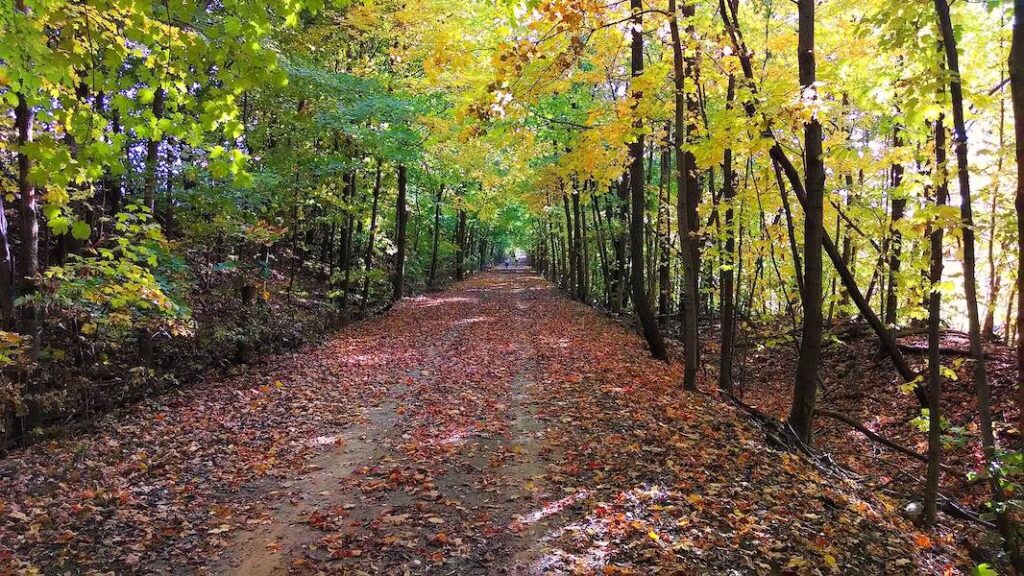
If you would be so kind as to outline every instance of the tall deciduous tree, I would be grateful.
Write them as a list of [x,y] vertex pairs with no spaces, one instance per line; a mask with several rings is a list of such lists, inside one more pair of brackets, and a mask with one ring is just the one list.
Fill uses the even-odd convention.
[[[644,255],[646,194],[646,181],[644,175],[644,151],[643,118],[638,114],[634,120],[635,138],[629,145],[630,166],[629,171],[629,183],[632,217],[630,223],[631,282],[633,305],[640,322],[652,356],[662,360],[668,360],[667,349],[656,319],[652,313],[645,285]],[[643,11],[642,0],[629,0],[632,13],[631,48],[631,71],[634,82],[644,71]],[[639,106],[643,93],[634,86],[632,94],[634,110]]]
[[[813,432],[813,419],[816,399],[823,326],[822,303],[822,287],[823,265],[822,256],[825,173],[822,145],[822,127],[817,117],[813,116],[804,122],[805,201],[804,206],[804,260],[803,325],[801,342],[789,422],[800,439],[809,443]],[[817,98],[815,48],[815,0],[798,0],[798,65],[802,99],[806,105],[812,105]]]

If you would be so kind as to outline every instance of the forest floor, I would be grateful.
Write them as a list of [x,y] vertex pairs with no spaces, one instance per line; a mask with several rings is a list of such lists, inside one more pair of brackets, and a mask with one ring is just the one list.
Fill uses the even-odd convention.
[[901,503],[819,470],[803,459],[767,446],[763,432],[732,406],[707,394],[680,390],[680,366],[651,360],[640,338],[626,327],[568,299],[528,270],[488,272],[438,294],[404,300],[383,316],[353,324],[322,345],[268,360],[228,379],[205,382],[110,414],[87,432],[22,449],[0,462],[0,573],[271,574],[885,574],[957,572],[970,566],[951,533],[922,534],[898,514]]

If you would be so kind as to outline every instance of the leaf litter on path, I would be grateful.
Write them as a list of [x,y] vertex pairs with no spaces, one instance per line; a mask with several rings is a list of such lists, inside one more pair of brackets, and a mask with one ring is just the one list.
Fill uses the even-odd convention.
[[0,463],[0,572],[189,574],[714,574],[953,573],[966,566],[962,553],[938,540],[920,547],[913,528],[899,517],[895,503],[847,482],[822,476],[800,458],[769,448],[756,428],[730,407],[709,396],[682,392],[680,366],[649,359],[638,336],[585,306],[565,299],[543,280],[525,271],[485,273],[440,294],[404,300],[383,317],[351,325],[325,345],[273,360],[228,380],[207,382],[111,415],[88,433],[21,450]]

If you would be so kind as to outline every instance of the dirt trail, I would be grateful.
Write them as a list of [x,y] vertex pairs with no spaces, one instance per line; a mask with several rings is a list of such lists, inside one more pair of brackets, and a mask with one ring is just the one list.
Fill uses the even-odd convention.
[[345,493],[338,490],[338,483],[360,467],[370,464],[377,458],[376,447],[394,426],[396,415],[394,402],[387,402],[371,408],[354,424],[339,434],[317,437],[311,443],[324,447],[324,451],[303,464],[295,478],[269,488],[254,487],[251,497],[272,501],[258,527],[235,535],[233,544],[221,560],[211,569],[211,573],[241,576],[271,576],[287,574],[292,562],[302,562],[302,550],[316,540],[316,533],[307,525],[315,515],[337,506],[346,506]]
[[863,491],[841,479],[825,477],[801,459],[766,447],[762,434],[733,409],[707,395],[680,391],[681,366],[651,360],[637,334],[558,293],[551,285],[524,269],[481,274],[443,293],[403,300],[384,316],[349,326],[325,345],[275,360],[227,381],[211,382],[127,411],[80,438],[38,446],[0,462],[0,574],[29,572],[267,576],[287,574],[518,576],[586,574],[938,573],[966,565],[951,536],[936,533],[924,541],[896,514],[899,504]]

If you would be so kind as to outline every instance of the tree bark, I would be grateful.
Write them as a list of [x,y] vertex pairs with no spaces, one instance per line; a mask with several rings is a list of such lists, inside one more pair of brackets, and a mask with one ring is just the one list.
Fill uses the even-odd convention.
[[[822,251],[825,172],[822,154],[822,127],[815,117],[804,123],[805,161],[804,260],[803,328],[789,422],[797,436],[806,443],[811,443],[822,338],[822,282],[823,266]],[[815,0],[798,0],[798,60],[800,84],[803,90],[813,90],[816,79],[814,46]]]
[[[902,236],[899,226],[904,214],[906,200],[899,188],[902,182],[904,167],[898,163],[894,163],[891,167],[891,193],[890,248],[889,277],[886,294],[885,323],[894,330],[896,329],[898,306],[898,277],[901,263]],[[893,148],[902,147],[901,129],[898,123],[893,132]]]
[[396,261],[393,282],[393,300],[402,300],[404,289],[404,270],[406,246],[406,232],[408,217],[408,212],[406,204],[407,184],[407,168],[403,165],[399,165],[397,173],[397,185],[398,191],[396,205],[396,233],[397,237],[396,246]]
[[343,279],[341,290],[341,308],[343,317],[347,320],[349,296],[349,291],[351,280],[351,264],[353,248],[353,236],[355,220],[355,203],[357,188],[357,171],[353,170],[348,175],[347,195],[345,202],[347,211],[346,224],[343,233],[341,253],[341,264]]
[[[653,357],[661,360],[668,361],[667,349],[655,317],[652,313],[645,288],[644,251],[644,219],[646,203],[643,155],[644,151],[643,121],[639,111],[634,108],[634,126],[636,133],[635,140],[629,146],[630,167],[629,172],[632,215],[630,222],[630,248],[632,264],[631,273],[633,304]],[[640,76],[644,69],[642,0],[629,0],[632,12],[631,51],[631,73],[633,78]],[[642,91],[633,89],[633,99],[638,102],[643,96]]]
[[570,296],[574,296],[576,292],[577,278],[577,245],[575,241],[574,226],[568,195],[564,193],[563,188],[562,199],[563,209],[565,220],[567,268],[565,269],[566,273],[566,281],[565,290]]
[[[725,236],[723,262],[720,274],[720,295],[721,304],[720,327],[721,332],[719,378],[719,388],[731,394],[733,385],[732,378],[734,330],[735,326],[734,293],[734,275],[733,268],[736,264],[735,243],[733,230],[734,216],[732,203],[735,196],[735,174],[733,170],[733,154],[731,148],[726,148],[723,154],[723,182],[722,197],[726,205],[724,215],[724,232]],[[728,83],[726,108],[731,109],[735,91],[735,78],[730,74]]]
[[[155,215],[157,176],[161,138],[157,137],[150,137],[147,142],[146,162],[143,203],[151,213]],[[152,105],[152,112],[157,122],[163,118],[165,102],[165,92],[163,87],[158,87],[154,94]]]
[[[22,148],[33,142],[33,130],[34,114],[25,97],[19,93],[15,114],[15,120],[19,150],[17,155],[20,225],[20,257],[18,261],[19,293],[23,296],[32,295],[36,289],[36,279],[39,269],[39,251],[38,196],[36,188],[29,175],[34,163],[32,159]],[[30,338],[30,359],[34,361],[38,359],[41,348],[39,310],[38,305],[27,303],[22,307],[20,327],[22,334]]]
[[[618,313],[625,307],[628,282],[627,271],[629,267],[627,245],[630,215],[629,211],[630,197],[629,180],[625,176],[617,183],[619,215],[618,213],[619,226],[614,231],[614,241],[613,248],[615,256],[615,267],[613,277],[612,311]],[[610,225],[613,221],[612,205],[609,201],[608,221]]]
[[364,260],[364,275],[361,302],[361,313],[364,314],[368,301],[370,280],[369,276],[372,266],[373,253],[377,228],[377,223],[379,200],[382,184],[382,162],[378,159],[373,192],[373,196],[371,214],[371,220]]
[[[941,376],[940,372],[941,364],[940,337],[941,323],[941,294],[937,286],[942,281],[943,265],[943,226],[933,226],[930,235],[930,269],[929,276],[930,288],[928,300],[928,379],[929,421],[928,444],[928,464],[926,482],[924,519],[929,524],[934,523],[937,512],[938,493],[941,468]],[[942,115],[935,123],[935,148],[936,170],[938,177],[935,202],[937,206],[945,205],[948,193],[945,171],[945,131]]]
[[459,209],[458,214],[457,235],[456,242],[457,246],[456,259],[455,279],[459,281],[463,280],[465,275],[465,261],[466,247],[467,225],[467,212],[463,209]]
[[583,238],[583,229],[580,206],[580,199],[578,190],[574,190],[572,194],[573,236],[575,266],[576,270],[575,275],[576,280],[575,289],[575,298],[581,302],[587,303],[587,287],[583,249],[584,245]]
[[662,150],[660,166],[661,175],[659,189],[658,218],[657,224],[658,252],[658,315],[660,326],[665,327],[671,315],[672,288],[671,283],[671,222],[669,205],[670,201],[671,149],[671,134],[666,134],[666,143]]
[[[1015,204],[1018,238],[1018,255],[1024,255],[1024,0],[1014,0],[1014,24],[1009,63],[1009,71],[1014,122],[1015,146],[1015,159],[1017,170],[1017,179],[1015,195]],[[1017,391],[1015,396],[1018,407],[1018,430],[1024,430],[1024,339],[1019,336],[1024,333],[1024,257],[1019,256],[1017,261],[1016,284],[1017,309],[1016,324]],[[1010,332],[1010,327],[1008,323],[1005,331]]]
[[436,288],[437,271],[438,263],[438,251],[440,236],[440,226],[442,199],[445,185],[441,184],[438,189],[435,199],[435,208],[433,230],[433,235],[431,257],[428,280],[428,287],[432,289]]
[[[685,91],[685,79],[688,65],[684,58],[678,21],[676,0],[668,0],[669,22],[672,41],[673,59],[675,143],[677,196],[677,217],[679,221],[680,253],[683,271],[681,290],[683,300],[682,307],[682,331],[684,350],[684,389],[695,390],[697,386],[696,380],[699,358],[699,340],[697,332],[697,266],[692,245],[695,241],[692,234],[695,223],[691,221],[688,197],[696,194],[695,178],[687,172],[691,165],[686,158],[693,155],[683,149],[688,137],[689,127],[686,117],[687,109],[687,97]],[[683,6],[684,13],[693,14],[692,7]]]

